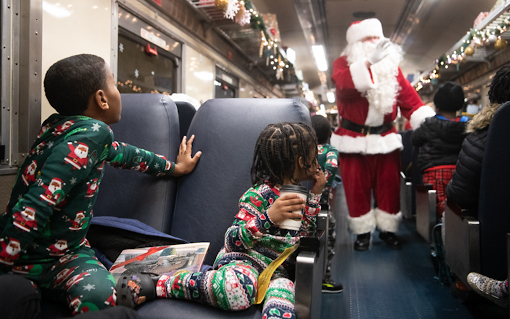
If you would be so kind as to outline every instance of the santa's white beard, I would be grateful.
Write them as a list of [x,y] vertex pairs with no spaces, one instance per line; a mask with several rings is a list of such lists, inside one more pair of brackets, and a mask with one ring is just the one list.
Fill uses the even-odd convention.
[[[400,89],[397,79],[398,71],[398,66],[402,59],[402,49],[397,45],[393,44],[389,47],[390,52],[385,58],[371,66],[371,70],[372,76],[376,85],[375,88],[367,90],[365,94],[370,106],[373,107],[382,114],[387,114],[393,112],[393,106],[395,102],[397,93]],[[365,61],[370,54],[375,50],[377,43],[359,41],[346,47],[342,54],[347,56],[348,65],[358,61]]]

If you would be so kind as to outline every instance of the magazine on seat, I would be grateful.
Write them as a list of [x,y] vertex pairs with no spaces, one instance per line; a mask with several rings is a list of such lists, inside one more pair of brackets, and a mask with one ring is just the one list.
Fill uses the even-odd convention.
[[160,275],[167,273],[172,274],[180,270],[187,270],[191,272],[196,272],[200,271],[207,253],[210,243],[205,242],[182,244],[140,248],[123,250],[110,269],[116,281],[122,275],[133,274],[143,272],[155,273]]

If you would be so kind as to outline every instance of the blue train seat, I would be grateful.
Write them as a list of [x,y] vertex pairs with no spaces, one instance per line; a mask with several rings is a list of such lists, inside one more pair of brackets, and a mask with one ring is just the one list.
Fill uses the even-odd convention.
[[[176,193],[178,180],[171,178],[158,178],[147,174],[115,168],[105,164],[105,172],[94,209],[94,216],[111,216],[136,219],[164,233],[169,233]],[[123,108],[121,121],[111,126],[116,140],[140,147],[154,152],[174,161],[178,153],[180,142],[180,131],[178,109],[168,95],[127,93],[121,95]]]
[[190,103],[185,101],[174,101],[177,107],[178,111],[179,118],[180,136],[180,141],[186,135],[189,127],[194,116],[196,112],[196,108]]
[[[167,178],[158,180],[140,173],[123,170],[107,169],[95,209],[96,216],[113,216],[123,218],[137,219],[156,229],[191,242],[206,241],[211,243],[206,263],[211,265],[223,242],[224,232],[231,224],[238,209],[237,204],[240,197],[251,185],[250,171],[255,143],[260,133],[268,124],[283,121],[299,121],[311,124],[309,112],[303,104],[290,99],[217,99],[207,101],[195,114],[187,132],[187,136],[196,135],[193,152],[201,150],[203,155],[193,172],[177,179]],[[122,94],[123,110],[121,121],[112,126],[116,139],[157,152],[175,161],[180,137],[179,116],[177,106],[168,96],[153,94]],[[325,232],[321,231],[319,236],[305,239],[297,256],[296,277],[296,312],[299,318],[320,318],[321,298],[321,284],[324,271],[325,251]],[[240,312],[225,312],[206,305],[176,299],[158,299],[142,305],[138,310],[139,317],[155,319],[162,318],[261,318],[261,306],[255,306]],[[43,318],[59,318],[56,310],[43,303]],[[327,228],[327,218],[322,214],[319,224]]]
[[510,145],[508,141],[510,114],[510,102],[506,102],[495,114],[490,125],[483,156],[478,209],[477,212],[456,212],[454,205],[449,204],[445,212],[445,220],[446,234],[445,239],[446,261],[454,273],[465,282],[467,273],[475,271],[496,279],[502,280],[507,278],[506,234],[510,232],[510,224],[509,203],[506,195],[510,193],[510,184],[507,180],[510,176]]

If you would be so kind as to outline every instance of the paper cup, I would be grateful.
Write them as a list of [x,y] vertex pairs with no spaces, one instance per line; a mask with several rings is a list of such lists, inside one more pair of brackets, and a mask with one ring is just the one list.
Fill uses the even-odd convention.
[[[299,185],[285,184],[280,190],[280,197],[289,194],[295,194],[302,198],[306,201],[307,199],[308,193],[305,187]],[[299,230],[301,226],[302,218],[297,219],[288,219],[280,223],[279,227],[283,229],[295,230]],[[297,210],[292,212],[294,213],[303,214],[302,210]]]

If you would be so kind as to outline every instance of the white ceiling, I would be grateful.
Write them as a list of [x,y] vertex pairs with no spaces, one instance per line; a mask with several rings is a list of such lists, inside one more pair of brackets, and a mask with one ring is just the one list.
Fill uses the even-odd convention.
[[[329,66],[340,55],[346,43],[345,34],[348,27],[351,23],[360,19],[352,15],[357,12],[373,12],[382,23],[385,36],[393,39],[400,38],[396,40],[403,47],[405,54],[401,67],[405,75],[428,70],[434,66],[434,61],[447,51],[473,27],[473,22],[481,11],[490,11],[497,0],[251,0],[260,13],[276,13],[283,46],[289,46],[297,52],[296,68],[303,71],[304,81],[308,83],[312,89],[321,86],[315,62],[310,48],[311,42],[309,33],[303,31],[295,8],[303,8],[303,3],[317,3],[322,1],[325,6],[325,23],[327,27],[325,31],[329,39],[329,44],[326,49]],[[331,67],[326,73],[329,88],[331,88]]]

